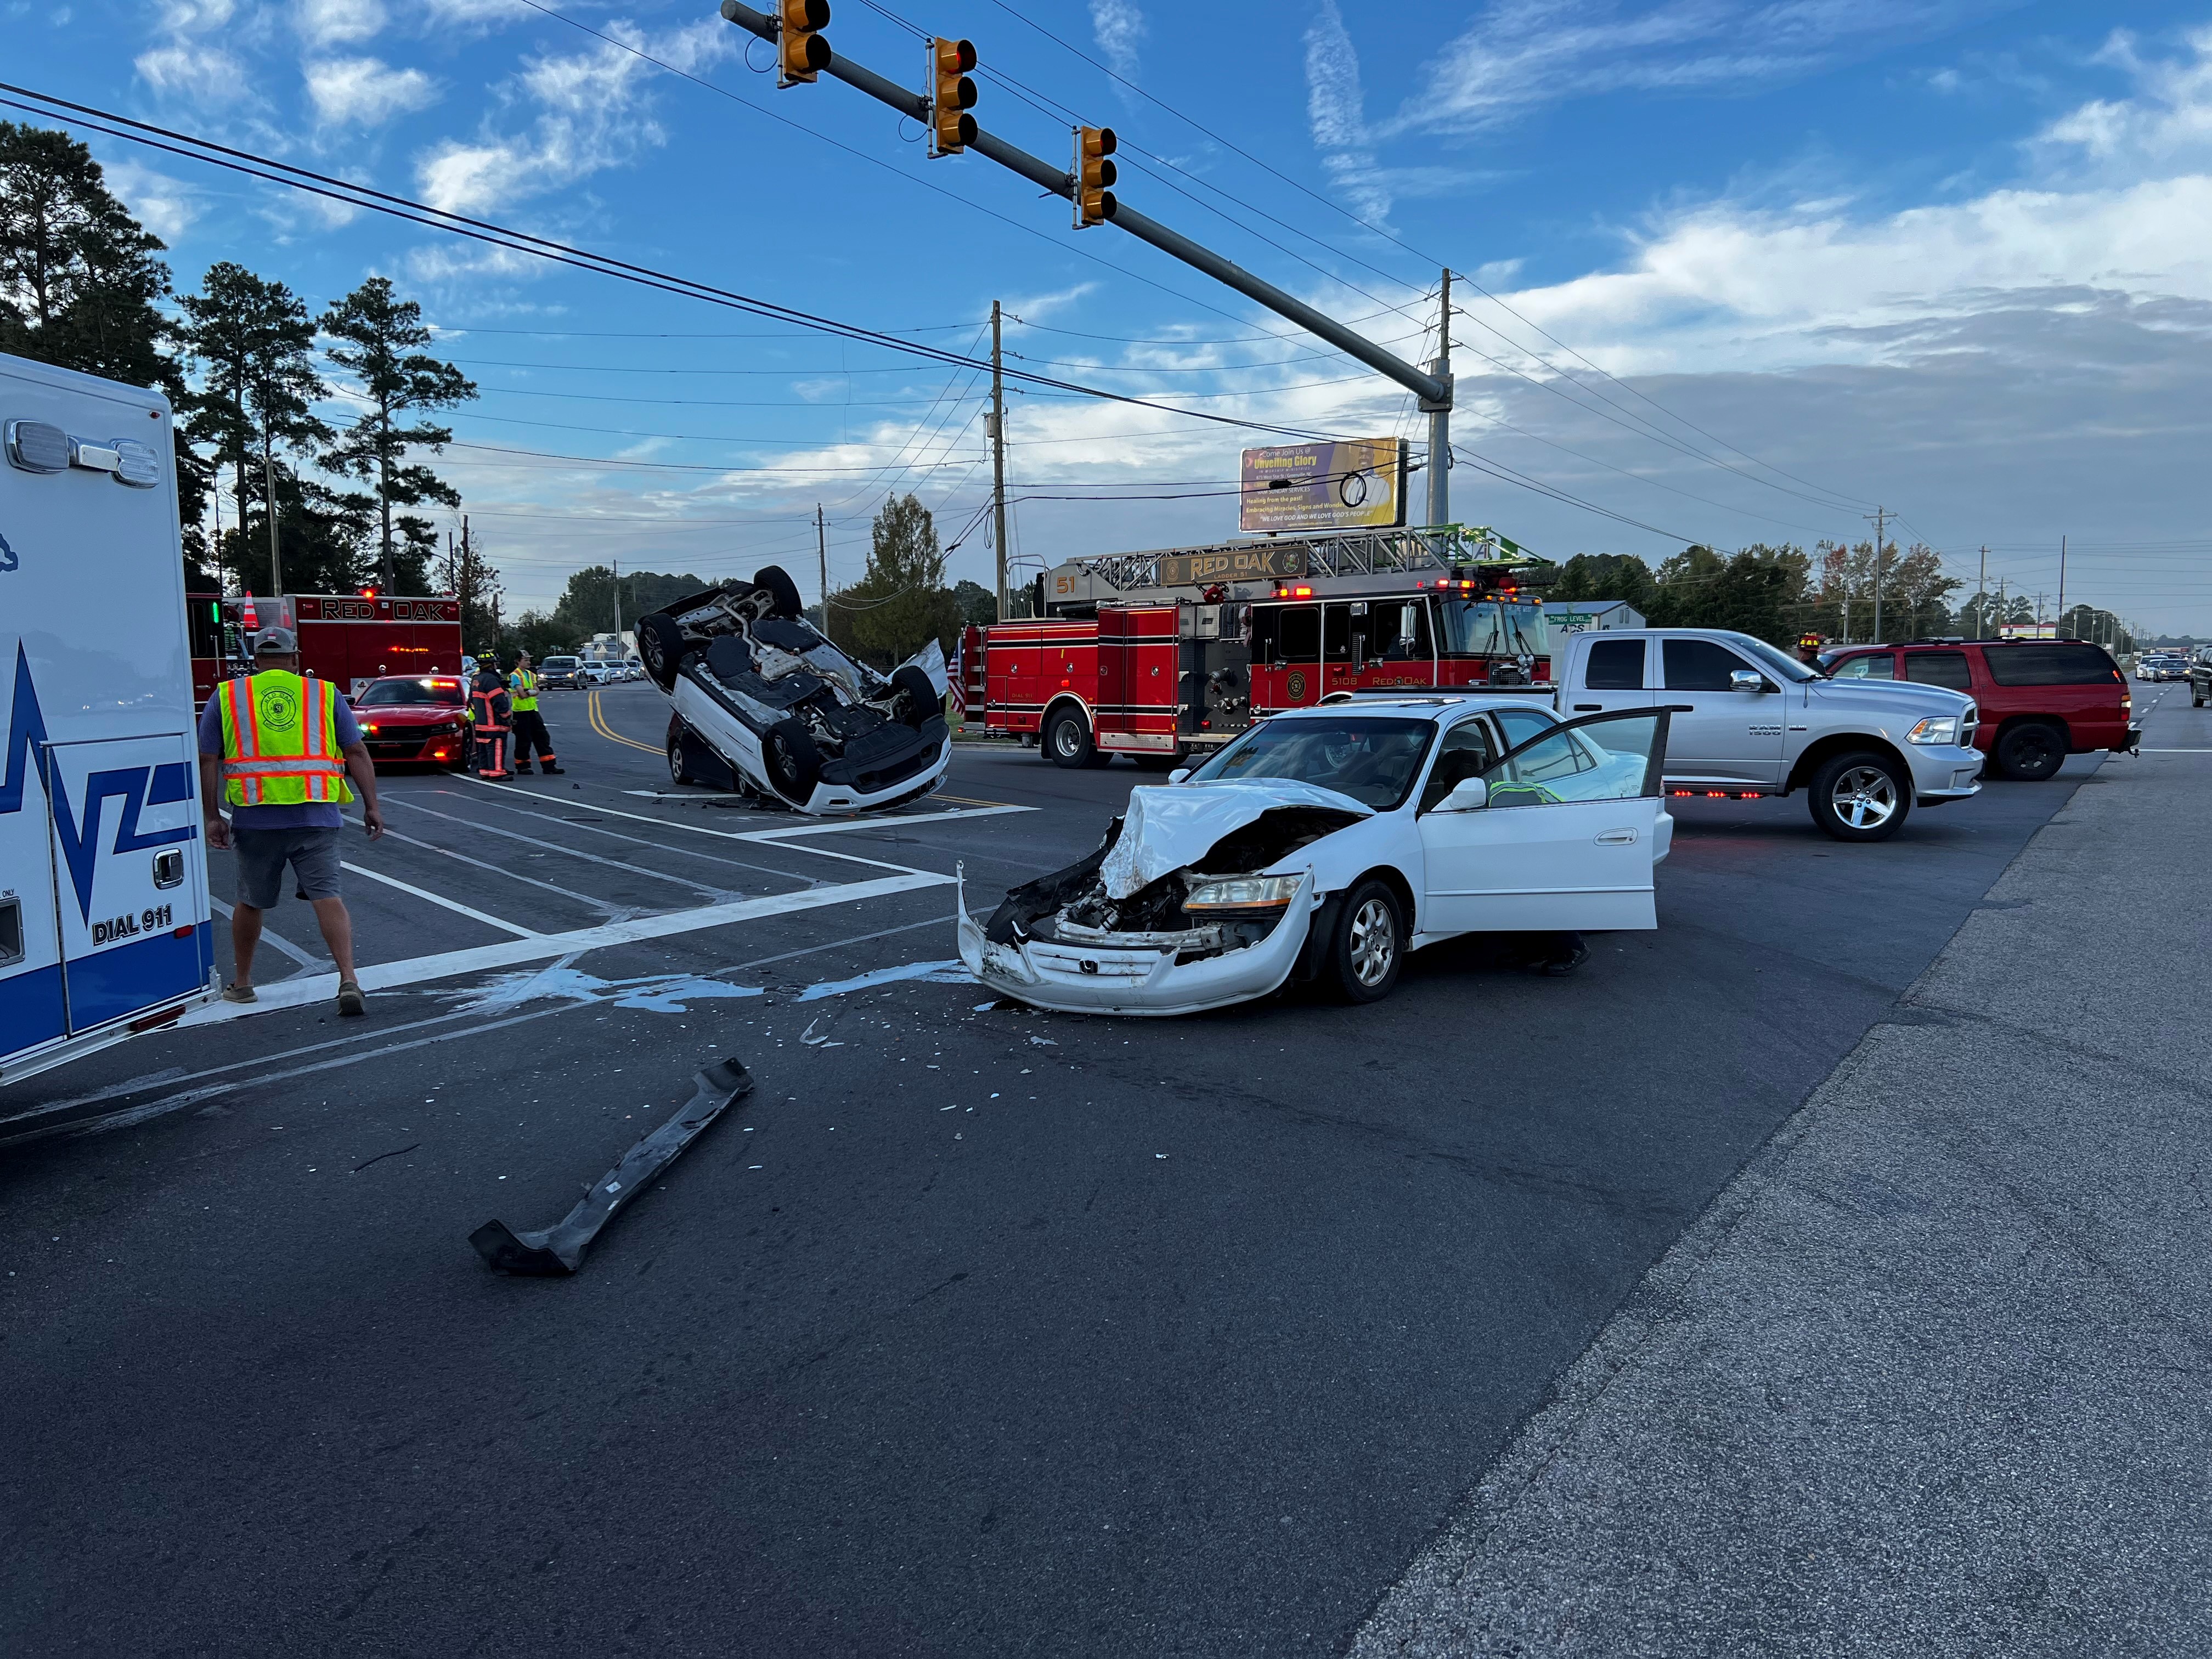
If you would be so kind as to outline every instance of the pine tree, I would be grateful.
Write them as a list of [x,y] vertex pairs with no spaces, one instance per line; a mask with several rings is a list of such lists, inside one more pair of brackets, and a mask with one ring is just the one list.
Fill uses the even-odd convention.
[[[369,483],[379,519],[379,586],[389,592],[426,592],[428,560],[436,549],[435,532],[428,519],[393,511],[436,502],[458,508],[460,495],[428,466],[407,461],[409,449],[419,447],[437,453],[453,437],[451,428],[418,417],[474,399],[478,390],[457,368],[421,352],[434,337],[422,322],[419,302],[398,300],[389,280],[373,276],[327,310],[320,320],[321,331],[335,342],[327,351],[331,361],[352,374],[369,405],[325,459],[330,466]],[[395,523],[404,545],[395,544]]]
[[[265,280],[226,260],[210,267],[198,294],[181,296],[186,320],[179,332],[185,349],[201,370],[203,385],[190,398],[186,429],[194,441],[212,446],[218,463],[232,465],[240,521],[232,536],[241,574],[254,568],[267,571],[269,485],[276,479],[279,526],[287,503],[276,453],[280,444],[308,459],[335,435],[313,409],[325,390],[312,359],[314,331],[305,306],[283,283]],[[287,471],[296,488],[293,505],[342,521],[351,504],[324,489],[319,499]],[[287,566],[284,584],[298,592],[301,575]],[[258,501],[262,522],[257,532],[252,520]],[[319,571],[319,586],[331,586],[327,571]],[[349,568],[341,585],[350,586],[354,574]]]

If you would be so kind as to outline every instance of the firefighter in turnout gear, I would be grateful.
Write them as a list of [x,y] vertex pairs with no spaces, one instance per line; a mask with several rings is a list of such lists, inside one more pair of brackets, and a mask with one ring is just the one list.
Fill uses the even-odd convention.
[[510,698],[494,658],[486,656],[471,692],[473,757],[477,775],[488,780],[505,780],[510,776],[507,761],[512,713]]
[[520,776],[531,774],[533,747],[544,775],[559,775],[564,769],[558,765],[550,742],[550,732],[538,708],[538,684],[530,654],[526,651],[518,653],[515,668],[507,681],[513,716],[514,773]]

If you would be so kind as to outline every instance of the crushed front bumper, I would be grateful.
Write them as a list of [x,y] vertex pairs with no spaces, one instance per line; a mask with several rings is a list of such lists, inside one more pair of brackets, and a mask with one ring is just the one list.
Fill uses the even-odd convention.
[[1010,946],[992,943],[966,910],[963,880],[957,888],[957,932],[961,960],[979,981],[1001,994],[1054,1012],[1158,1017],[1199,1012],[1267,995],[1285,983],[1299,959],[1316,909],[1313,872],[1308,870],[1275,930],[1258,944],[1179,965],[1173,951],[1125,949],[1030,939]]

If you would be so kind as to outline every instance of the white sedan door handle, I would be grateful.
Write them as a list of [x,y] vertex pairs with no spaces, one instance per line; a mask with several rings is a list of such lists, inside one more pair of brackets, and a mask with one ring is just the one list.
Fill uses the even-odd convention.
[[1613,830],[1600,833],[1595,838],[1597,844],[1605,845],[1624,845],[1635,843],[1638,839],[1638,832],[1632,828]]

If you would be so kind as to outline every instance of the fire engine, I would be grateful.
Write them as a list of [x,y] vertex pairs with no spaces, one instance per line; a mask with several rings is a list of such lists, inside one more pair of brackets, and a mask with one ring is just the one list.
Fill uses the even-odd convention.
[[1486,528],[1390,530],[1071,559],[1036,579],[1030,617],[966,629],[961,661],[969,718],[993,734],[1017,736],[1064,767],[1103,764],[1116,752],[1161,767],[1229,742],[1256,719],[1340,692],[1413,686],[1549,690],[1549,647],[1539,592],[1556,578],[1557,568]]
[[300,637],[302,672],[334,683],[351,695],[378,677],[418,673],[459,674],[463,665],[459,601],[446,597],[391,598],[370,589],[354,595],[297,595],[223,599],[209,592],[188,594],[195,704],[204,704],[219,679],[250,672],[250,635],[270,625],[292,628]]

